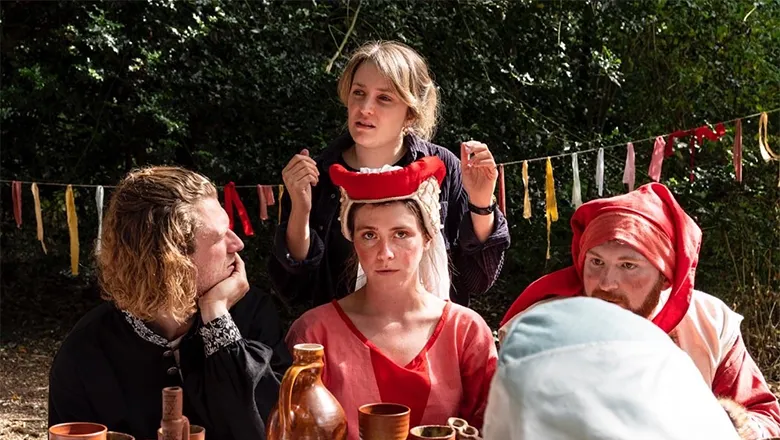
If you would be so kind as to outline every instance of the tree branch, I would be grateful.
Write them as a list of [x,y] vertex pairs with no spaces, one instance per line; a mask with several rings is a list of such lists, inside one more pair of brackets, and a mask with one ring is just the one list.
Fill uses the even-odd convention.
[[325,70],[327,74],[330,73],[332,69],[333,65],[336,60],[340,55],[350,36],[354,29],[359,13],[360,9],[362,5],[362,0],[358,5],[354,16],[353,17],[352,22],[339,47],[337,51],[334,55],[330,60]]

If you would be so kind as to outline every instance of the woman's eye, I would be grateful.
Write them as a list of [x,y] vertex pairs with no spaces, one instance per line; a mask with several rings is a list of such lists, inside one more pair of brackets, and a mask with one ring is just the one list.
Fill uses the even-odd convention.
[[603,265],[603,261],[597,258],[592,258],[591,260],[591,264],[594,266],[601,266]]
[[623,264],[624,268],[630,270],[635,268],[638,266],[635,264],[626,262],[626,263]]
[[402,239],[407,238],[409,234],[405,231],[397,231],[396,234],[397,237]]
[[362,238],[366,240],[371,240],[375,238],[375,234],[372,232],[366,232],[362,234]]
[[353,95],[358,96],[363,96],[364,94],[365,93],[361,90],[354,90],[352,93]]
[[385,95],[381,95],[383,96],[380,96],[380,100],[387,102],[391,102],[392,101],[391,98]]

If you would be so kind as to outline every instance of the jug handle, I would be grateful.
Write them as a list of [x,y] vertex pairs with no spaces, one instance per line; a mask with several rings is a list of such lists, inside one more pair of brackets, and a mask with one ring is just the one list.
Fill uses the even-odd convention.
[[292,365],[287,371],[282,381],[282,387],[280,393],[280,402],[283,406],[278,410],[279,417],[281,435],[288,435],[291,429],[292,423],[292,392],[294,384],[299,374],[305,370],[315,368],[321,368],[323,365],[319,362],[306,365]]

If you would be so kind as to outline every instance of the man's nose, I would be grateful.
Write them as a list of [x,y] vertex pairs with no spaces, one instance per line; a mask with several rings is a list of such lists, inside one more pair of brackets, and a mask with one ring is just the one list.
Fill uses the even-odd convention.
[[230,241],[228,248],[229,253],[233,253],[240,252],[244,247],[244,243],[232,230],[228,230],[228,238]]
[[601,272],[599,279],[599,288],[605,291],[615,290],[618,286],[617,277],[617,269],[608,267],[604,267]]

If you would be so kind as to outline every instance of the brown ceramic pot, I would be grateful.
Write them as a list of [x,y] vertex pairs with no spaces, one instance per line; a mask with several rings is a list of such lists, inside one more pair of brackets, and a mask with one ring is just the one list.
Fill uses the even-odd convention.
[[456,430],[450,426],[446,425],[425,425],[412,428],[409,432],[409,440],[456,440]]
[[49,435],[49,440],[106,440],[107,428],[105,425],[95,423],[79,422],[72,422],[70,423],[64,423],[52,426],[48,429]]
[[131,435],[123,433],[112,431],[108,431],[106,436],[106,440],[135,440],[135,438]]
[[391,403],[375,403],[361,406],[359,409],[359,431],[361,440],[406,440],[409,429],[410,408],[404,405]]
[[319,344],[298,344],[293,347],[293,365],[287,370],[281,384],[279,398],[276,406],[271,412],[267,425],[266,440],[345,440],[347,435],[347,421],[341,405],[322,383],[321,376],[324,365],[324,347]]

